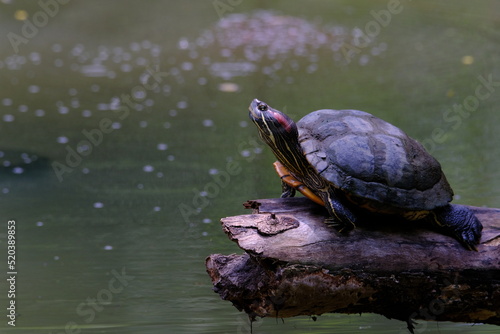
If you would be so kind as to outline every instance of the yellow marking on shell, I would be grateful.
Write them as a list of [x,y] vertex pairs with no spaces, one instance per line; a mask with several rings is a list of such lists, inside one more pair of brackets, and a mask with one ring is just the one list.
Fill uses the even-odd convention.
[[350,194],[346,194],[347,199],[351,202],[360,207],[368,211],[381,214],[394,215],[398,215],[403,217],[404,219],[412,221],[422,219],[429,215],[431,211],[423,210],[407,210],[400,208],[393,207],[386,205],[382,204],[378,204],[374,202],[367,199],[357,197]]

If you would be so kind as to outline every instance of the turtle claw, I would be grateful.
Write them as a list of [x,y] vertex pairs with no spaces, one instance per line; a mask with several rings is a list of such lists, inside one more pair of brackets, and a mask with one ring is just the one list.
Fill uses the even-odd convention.
[[336,219],[332,217],[324,219],[324,222],[327,226],[335,228],[339,233],[341,233],[345,234],[349,232],[356,227],[353,223],[347,223],[347,224]]

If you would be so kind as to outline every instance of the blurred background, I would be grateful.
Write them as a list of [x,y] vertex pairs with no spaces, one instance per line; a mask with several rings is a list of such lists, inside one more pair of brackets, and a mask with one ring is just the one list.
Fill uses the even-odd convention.
[[[0,332],[44,333],[251,333],[247,317],[214,293],[203,262],[210,253],[242,253],[221,231],[219,218],[246,213],[241,204],[250,199],[280,197],[280,182],[272,167],[273,153],[259,141],[256,128],[248,121],[248,104],[257,97],[297,120],[315,109],[362,109],[396,125],[421,142],[440,162],[456,194],[455,203],[500,208],[500,112],[500,3],[496,1],[271,1],[248,0],[166,1],[72,1],[52,0],[30,1],[0,0],[0,227],[0,242],[6,253],[7,220],[17,221],[17,327],[8,326],[3,315]],[[370,314],[350,315],[324,314],[315,321],[308,317],[281,320],[261,319],[253,324],[253,333],[406,333],[406,324]],[[451,323],[418,322],[419,333],[494,333],[499,327]],[[4,279],[0,283],[2,297],[8,290]]]

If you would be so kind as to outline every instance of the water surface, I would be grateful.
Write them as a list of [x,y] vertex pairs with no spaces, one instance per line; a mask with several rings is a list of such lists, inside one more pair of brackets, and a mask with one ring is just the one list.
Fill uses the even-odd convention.
[[[15,330],[27,333],[64,333],[76,328],[89,333],[249,333],[248,318],[214,293],[204,267],[204,258],[212,253],[240,252],[221,231],[218,221],[222,217],[244,213],[241,203],[249,199],[280,196],[280,185],[271,165],[274,160],[270,150],[258,141],[256,128],[248,121],[247,106],[254,97],[265,101],[296,119],[319,108],[352,108],[368,111],[396,125],[424,143],[440,162],[456,194],[455,203],[500,207],[499,159],[500,119],[496,108],[500,101],[500,47],[498,41],[499,12],[497,2],[433,1],[404,2],[389,16],[380,16],[388,5],[386,1],[293,1],[268,3],[248,0],[222,8],[219,1],[73,1],[53,9],[43,22],[43,9],[37,2],[2,1],[0,14],[3,42],[0,51],[0,165],[1,220],[17,220],[17,302],[19,314]],[[405,324],[375,315],[331,315],[312,320],[308,317],[281,320],[263,319],[253,324],[253,333],[332,333],[405,333]],[[498,329],[492,326],[429,322],[418,325],[420,332],[491,333]],[[27,22],[38,22],[38,28],[27,35]],[[1,228],[1,243],[6,246],[6,227]],[[13,44],[11,32],[26,39]],[[15,331],[2,320],[2,332]]]

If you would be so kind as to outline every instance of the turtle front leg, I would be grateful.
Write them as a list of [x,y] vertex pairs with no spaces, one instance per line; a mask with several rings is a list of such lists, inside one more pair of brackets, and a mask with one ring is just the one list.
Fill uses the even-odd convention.
[[345,205],[340,201],[333,191],[326,192],[326,198],[324,200],[326,204],[325,206],[330,214],[329,218],[325,219],[326,224],[335,228],[342,233],[348,232],[356,227],[357,218],[355,214]]
[[283,198],[294,197],[296,192],[295,189],[283,180],[282,181],[282,191],[281,198]]
[[313,192],[300,181],[295,178],[288,170],[285,166],[278,161],[273,164],[277,173],[280,177],[282,181],[282,198],[291,197],[295,195],[296,189],[306,197],[318,204],[324,206],[324,201]]

